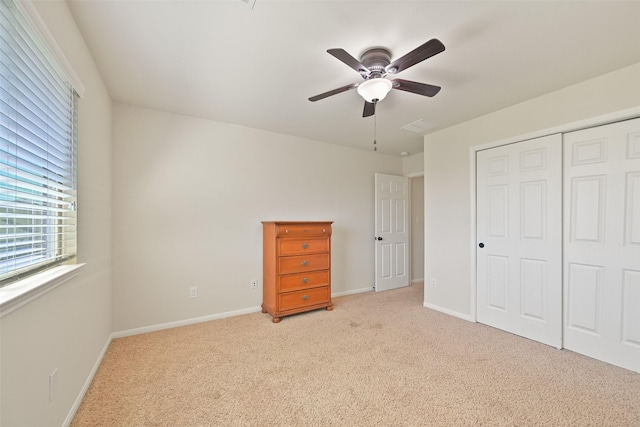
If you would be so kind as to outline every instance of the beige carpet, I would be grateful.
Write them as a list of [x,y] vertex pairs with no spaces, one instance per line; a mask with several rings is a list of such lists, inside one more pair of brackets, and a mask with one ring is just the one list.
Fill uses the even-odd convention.
[[74,420],[72,426],[516,426],[640,426],[640,375],[567,351],[562,351],[479,324],[474,324],[422,307],[423,286],[415,285],[404,289],[334,298],[334,311],[321,310],[284,318],[276,325],[267,314],[257,313],[114,340]]

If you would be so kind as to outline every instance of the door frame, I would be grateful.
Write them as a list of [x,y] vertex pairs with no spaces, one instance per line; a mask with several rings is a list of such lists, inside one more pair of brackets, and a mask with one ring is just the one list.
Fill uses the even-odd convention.
[[[424,179],[424,171],[417,171],[419,172],[407,173],[403,173],[402,175],[398,175],[409,179],[409,184],[408,188],[409,192],[409,204],[408,208],[410,213],[414,202],[413,200],[411,182],[412,178],[423,177]],[[413,221],[410,215],[409,224],[409,271],[411,271],[413,264],[413,252],[411,247],[412,243]],[[420,282],[420,280],[414,280],[410,277],[409,285]],[[374,264],[374,282],[371,287],[371,289],[375,290],[375,277],[376,273]],[[374,250],[374,260],[376,255]],[[422,219],[424,222],[424,213]],[[423,268],[424,266],[424,257],[423,259]],[[424,281],[424,278],[421,280]],[[374,232],[375,235],[375,229]],[[375,265],[375,259],[374,262]]]
[[477,269],[477,223],[476,212],[477,208],[476,191],[476,152],[484,150],[516,143],[532,139],[559,133],[563,134],[569,132],[613,123],[631,119],[640,118],[640,106],[627,109],[561,125],[537,131],[474,146],[469,149],[470,187],[470,265],[470,314],[468,318],[471,322],[477,323],[477,285],[476,281]]
[[379,290],[377,285],[378,283],[378,263],[381,261],[378,257],[378,200],[378,180],[377,175],[383,175],[406,179],[407,183],[407,199],[406,214],[407,234],[406,264],[407,284],[399,287],[411,286],[411,269],[412,265],[411,236],[412,231],[411,222],[411,208],[412,204],[411,189],[411,180],[406,174],[398,175],[394,175],[380,172],[376,172],[374,175],[374,197],[375,201],[374,214],[374,236],[376,239],[374,245],[374,275],[373,290],[377,292],[379,291],[396,289],[396,287]]
[[[414,204],[413,196],[412,179],[415,178],[422,177],[424,182],[424,169],[423,171],[401,175],[409,178],[409,211],[410,215],[409,224],[409,264],[409,268],[412,273],[413,269],[413,260],[414,254],[412,249],[413,245],[413,235],[414,229],[413,227],[415,218],[411,216]],[[410,284],[424,282],[424,269],[425,265],[424,252],[424,241],[425,237],[424,220],[424,210],[426,202],[424,199],[424,191],[423,192],[423,198],[421,219],[423,227],[422,240],[423,238],[423,255],[422,259],[423,275],[423,279],[415,279],[410,276]],[[424,152],[423,154],[423,164],[424,162]],[[422,189],[424,190],[424,184]]]

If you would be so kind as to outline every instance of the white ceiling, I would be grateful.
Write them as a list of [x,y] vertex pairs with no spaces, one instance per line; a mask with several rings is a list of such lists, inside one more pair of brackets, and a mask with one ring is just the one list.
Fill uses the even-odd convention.
[[368,47],[385,46],[392,52],[392,61],[432,38],[439,38],[447,50],[398,74],[399,78],[442,86],[441,92],[432,98],[394,90],[377,106],[377,139],[380,152],[397,156],[401,152],[418,153],[423,151],[422,136],[400,128],[421,118],[436,125],[438,130],[640,61],[640,1],[304,1],[257,0],[253,9],[241,0],[173,1],[109,0],[103,1],[67,0],[114,101],[240,125],[369,150],[373,148],[374,118],[362,118],[363,99],[353,90],[312,103],[307,97],[362,80],[358,73],[325,52],[330,48],[343,48],[357,59]]

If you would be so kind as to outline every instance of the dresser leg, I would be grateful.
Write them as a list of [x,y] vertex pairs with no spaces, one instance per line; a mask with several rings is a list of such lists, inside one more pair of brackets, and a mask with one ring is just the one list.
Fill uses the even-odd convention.
[[281,319],[282,318],[277,317],[273,317],[272,322],[275,323],[279,323]]
[[332,311],[333,309],[333,305],[326,307],[327,312],[328,311]]

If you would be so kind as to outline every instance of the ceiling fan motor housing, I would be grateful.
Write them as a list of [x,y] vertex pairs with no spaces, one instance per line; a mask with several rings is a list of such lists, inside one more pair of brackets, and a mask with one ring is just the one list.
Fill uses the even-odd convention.
[[390,51],[384,48],[372,48],[367,50],[361,55],[360,60],[361,64],[368,68],[371,73],[363,75],[363,78],[367,79],[383,77],[386,73],[385,69],[391,62],[391,55]]

